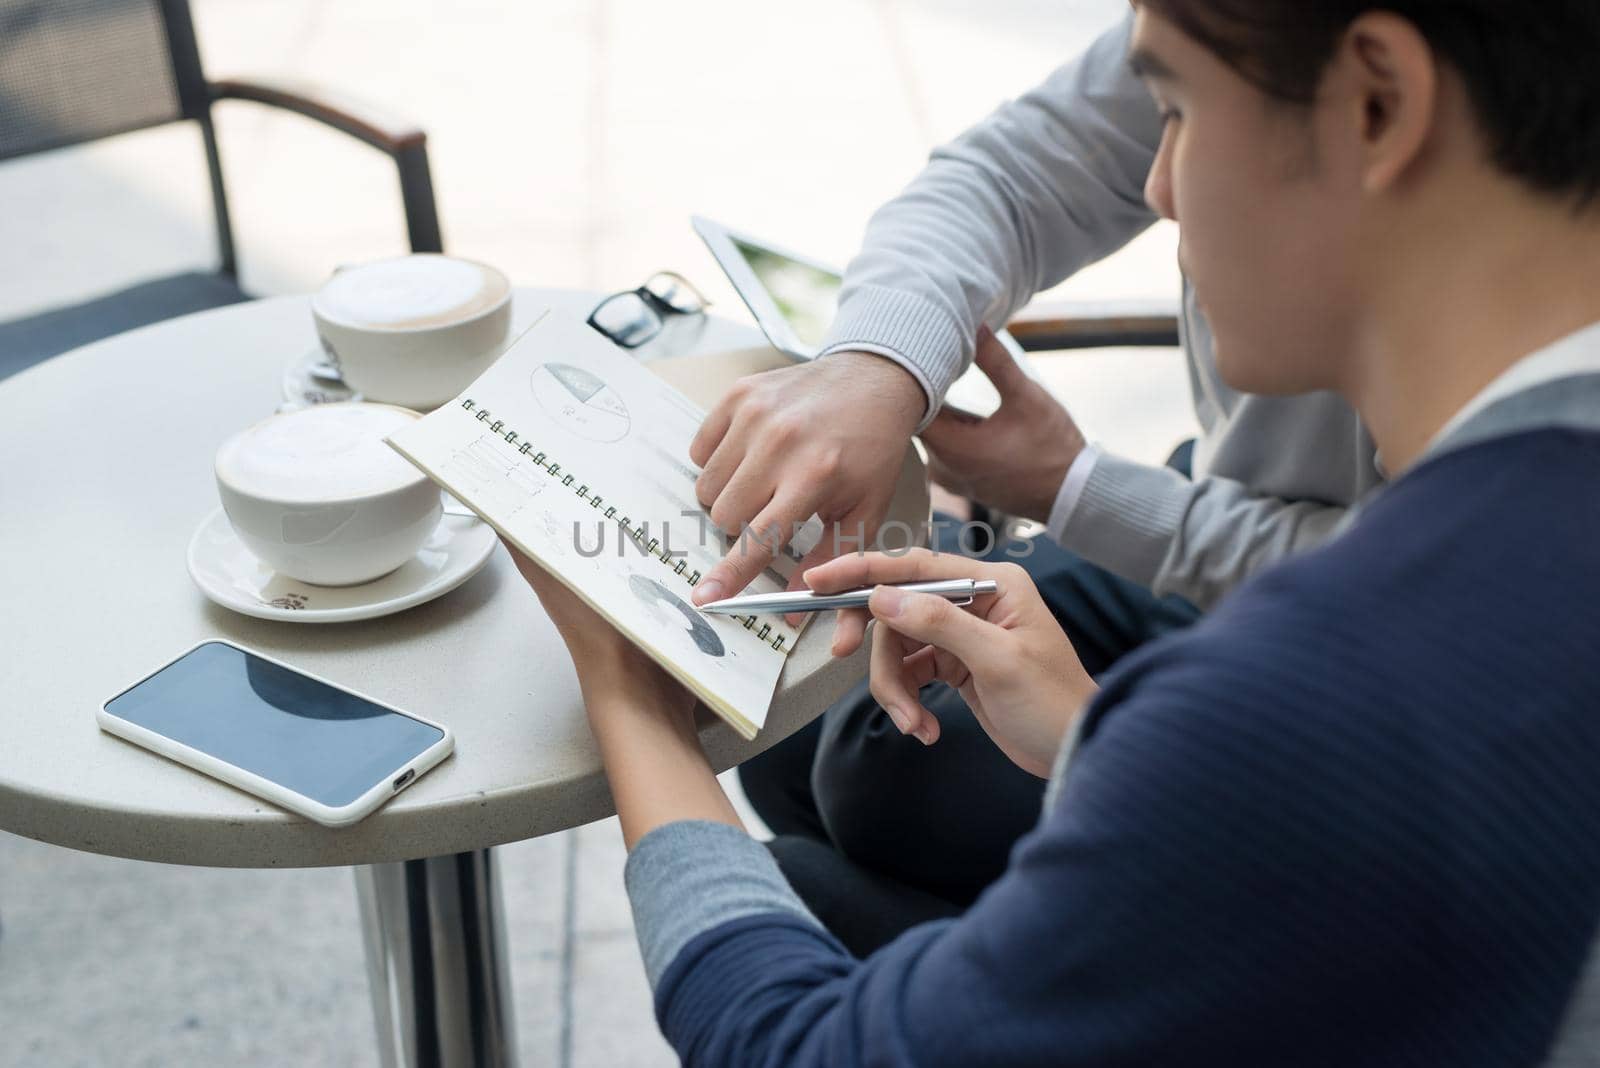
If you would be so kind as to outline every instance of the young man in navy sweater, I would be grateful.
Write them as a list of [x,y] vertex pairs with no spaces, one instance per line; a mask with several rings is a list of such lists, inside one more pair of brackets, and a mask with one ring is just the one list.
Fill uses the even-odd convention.
[[[936,678],[959,688],[995,742],[1018,766],[1052,780],[1039,826],[1016,847],[1008,872],[962,918],[921,925],[864,960],[854,959],[810,917],[759,845],[746,837],[704,760],[684,691],[556,584],[520,560],[570,646],[631,850],[627,881],[662,1029],[686,1061],[699,1064],[1406,1065],[1594,1065],[1600,1046],[1600,611],[1600,285],[1600,8],[1591,0],[1387,0],[1140,0],[1131,59],[1161,105],[1166,127],[1146,197],[1182,227],[1182,262],[1215,329],[1219,371],[1235,387],[1262,395],[1336,390],[1361,413],[1393,478],[1331,544],[1250,581],[1197,626],[1140,651],[1095,685],[1021,571],[949,556],[844,557],[807,574],[819,590],[951,575],[998,578],[1003,592],[966,609],[881,588],[871,601],[873,693],[904,731],[938,737],[918,689]],[[835,650],[846,654],[865,640],[867,614],[839,619]]]

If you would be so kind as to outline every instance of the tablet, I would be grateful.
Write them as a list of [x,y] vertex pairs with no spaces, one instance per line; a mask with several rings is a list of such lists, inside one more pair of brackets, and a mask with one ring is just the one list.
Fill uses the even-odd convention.
[[[834,319],[843,278],[841,271],[698,215],[691,218],[692,225],[723,269],[773,347],[797,360],[811,360],[818,354]],[[1000,396],[984,374],[974,367],[961,377],[946,394],[945,406],[976,416],[988,416],[999,408]],[[1032,372],[1019,344],[1002,330],[996,335],[1025,371]]]

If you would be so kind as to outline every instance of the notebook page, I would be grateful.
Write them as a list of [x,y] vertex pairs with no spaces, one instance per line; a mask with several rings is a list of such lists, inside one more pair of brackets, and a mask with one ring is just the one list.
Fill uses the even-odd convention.
[[[696,501],[688,448],[704,414],[683,396],[576,318],[547,312],[456,400],[389,436],[391,445],[491,523],[501,534],[561,580],[748,738],[763,722],[780,671],[799,634],[777,617],[704,616],[689,605],[689,592],[699,577],[721,558],[728,544]],[[751,593],[780,591],[804,548],[817,539],[814,526],[746,591]]]

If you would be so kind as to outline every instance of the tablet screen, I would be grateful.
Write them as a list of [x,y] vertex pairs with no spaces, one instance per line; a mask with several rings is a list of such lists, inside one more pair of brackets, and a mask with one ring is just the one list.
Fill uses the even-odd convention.
[[813,348],[820,347],[836,314],[838,297],[842,282],[840,275],[788,258],[771,250],[733,238],[732,242],[800,340]]

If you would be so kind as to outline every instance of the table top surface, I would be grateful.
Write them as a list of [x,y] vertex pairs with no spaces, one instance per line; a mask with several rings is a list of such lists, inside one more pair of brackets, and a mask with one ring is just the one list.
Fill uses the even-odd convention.
[[[0,454],[9,458],[0,485],[11,522],[0,526],[6,609],[0,616],[6,683],[0,698],[0,829],[73,848],[152,861],[250,867],[372,863],[462,852],[573,827],[614,811],[565,647],[502,546],[472,580],[432,602],[372,621],[312,625],[248,618],[210,603],[188,577],[184,553],[195,528],[218,506],[212,464],[216,447],[235,430],[269,414],[280,402],[283,370],[316,345],[308,297],[282,297],[232,306],[161,323],[86,346],[0,382]],[[208,636],[227,638],[453,728],[456,753],[376,813],[350,829],[326,829],[98,730],[94,713],[105,699]],[[830,659],[831,617],[818,617],[789,656],[762,735],[748,744],[718,722],[701,732],[716,769],[732,766],[798,729],[865,675],[864,659]],[[781,361],[749,327],[710,318],[674,322],[640,357],[703,405],[762,360]],[[518,289],[513,328],[544,308],[586,316],[600,295],[568,290]],[[929,515],[923,466],[915,451],[908,454],[891,516],[914,525]]]

